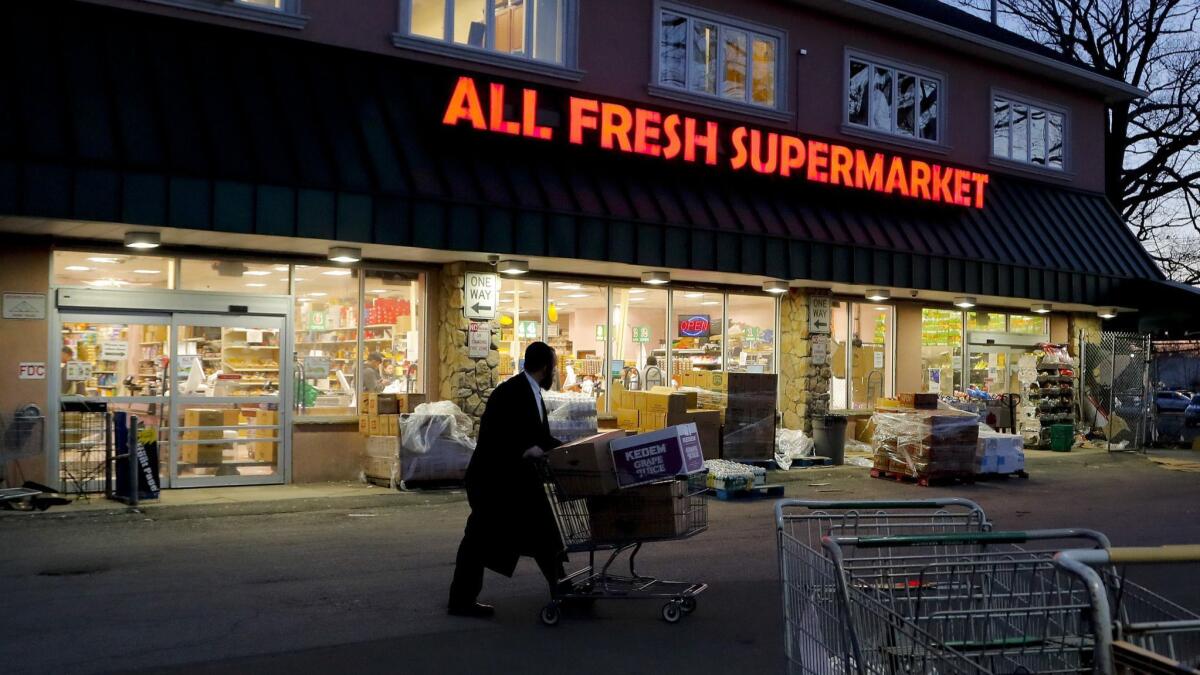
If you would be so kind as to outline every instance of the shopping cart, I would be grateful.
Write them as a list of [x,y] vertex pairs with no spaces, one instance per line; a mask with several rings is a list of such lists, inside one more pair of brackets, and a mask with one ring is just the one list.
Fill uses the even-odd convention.
[[[908,625],[936,639],[929,647],[963,658],[990,672],[1084,673],[1092,671],[1093,634],[1088,617],[1091,602],[1079,584],[1071,582],[1052,559],[1058,550],[1086,546],[1103,552],[1110,545],[1102,533],[1084,529],[1057,529],[1019,532],[968,532],[859,537],[826,536],[822,541],[826,555],[834,564],[843,606],[852,602],[851,593],[864,594],[897,614]],[[849,625],[850,639],[872,646],[879,639],[869,626]]]
[[[634,488],[603,496],[580,496],[576,486],[598,479],[598,475],[577,471],[554,471],[545,463],[538,463],[566,553],[587,553],[589,564],[567,575],[552,594],[552,600],[541,610],[540,619],[545,625],[554,626],[561,621],[563,603],[603,600],[665,600],[660,616],[672,625],[696,609],[698,595],[707,589],[707,583],[665,580],[638,574],[635,559],[644,543],[692,538],[707,529],[707,506],[703,474],[677,478],[648,488]],[[628,575],[617,573],[617,561],[623,555],[627,556]],[[597,553],[608,555],[597,568]]]
[[[854,586],[843,589],[836,564],[823,550],[822,539],[827,536],[876,536],[988,531],[991,527],[982,508],[969,500],[956,498],[900,501],[832,501],[782,500],[776,503],[776,520],[785,622],[785,641],[790,673],[915,673],[986,672],[962,656],[943,650],[936,640],[887,606]],[[878,638],[866,643],[856,638],[860,632]]]
[[1113,548],[1105,550],[1069,550],[1060,552],[1054,560],[1088,596],[1090,603],[1094,670],[1098,673],[1200,673],[1200,615],[1127,580],[1116,569],[1115,565],[1200,563],[1200,545],[1134,548]]

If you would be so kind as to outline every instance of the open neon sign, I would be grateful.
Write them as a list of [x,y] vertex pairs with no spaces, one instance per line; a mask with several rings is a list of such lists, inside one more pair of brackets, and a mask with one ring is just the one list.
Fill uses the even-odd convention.
[[692,315],[679,317],[679,335],[687,337],[706,337],[710,336],[711,326],[709,315]]
[[[724,129],[719,122],[673,113],[668,113],[573,95],[569,97],[567,139],[572,145],[594,145],[606,150],[715,166],[720,165],[722,139],[732,152],[726,154],[725,163],[731,169],[888,194],[896,194],[913,199],[979,209],[984,206],[989,174],[939,164],[741,125]],[[486,86],[486,106],[474,77],[460,76],[443,115],[443,124],[453,127],[466,122],[478,130],[548,141],[552,140],[557,129],[537,124],[538,89],[523,88],[520,94],[517,119],[505,117],[506,85],[492,82]]]

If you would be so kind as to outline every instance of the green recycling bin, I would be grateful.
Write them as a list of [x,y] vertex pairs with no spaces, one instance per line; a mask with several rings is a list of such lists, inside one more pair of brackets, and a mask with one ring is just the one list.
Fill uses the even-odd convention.
[[1050,450],[1058,452],[1069,452],[1072,448],[1074,441],[1074,426],[1069,424],[1057,424],[1049,426],[1050,436]]

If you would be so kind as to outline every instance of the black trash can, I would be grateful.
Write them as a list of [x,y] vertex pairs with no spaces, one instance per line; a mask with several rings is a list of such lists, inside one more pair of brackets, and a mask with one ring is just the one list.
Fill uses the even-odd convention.
[[830,458],[834,465],[844,465],[845,437],[848,419],[845,415],[828,415],[813,419],[814,454]]

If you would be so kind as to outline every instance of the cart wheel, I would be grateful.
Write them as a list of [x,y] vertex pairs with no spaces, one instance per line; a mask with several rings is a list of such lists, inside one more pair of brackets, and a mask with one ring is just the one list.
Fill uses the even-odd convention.
[[683,613],[681,610],[681,603],[677,601],[671,601],[664,605],[661,612],[662,618],[667,622],[673,624],[679,622]]
[[697,601],[695,597],[690,596],[682,598],[679,602],[680,608],[684,614],[691,614],[697,607]]
[[551,603],[542,608],[540,615],[540,619],[543,624],[547,626],[556,626],[559,622],[561,618],[561,611],[558,603]]

